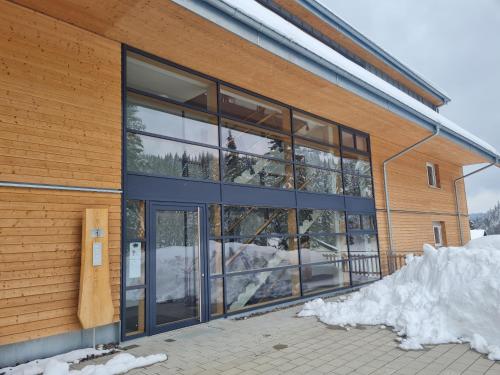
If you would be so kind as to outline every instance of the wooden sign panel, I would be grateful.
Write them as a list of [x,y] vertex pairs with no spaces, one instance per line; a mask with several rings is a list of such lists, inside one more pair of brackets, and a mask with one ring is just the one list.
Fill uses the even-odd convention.
[[109,259],[108,242],[109,235],[108,228],[108,208],[93,209],[95,208],[84,209],[82,225],[82,244],[81,265],[78,316],[82,326],[85,329],[112,323],[114,311],[112,301]]

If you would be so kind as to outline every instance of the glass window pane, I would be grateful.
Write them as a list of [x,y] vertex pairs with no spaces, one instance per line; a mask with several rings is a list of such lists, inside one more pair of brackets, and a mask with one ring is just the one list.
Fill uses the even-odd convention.
[[339,131],[337,126],[328,122],[294,111],[293,116],[293,128],[294,134],[311,139],[317,140],[321,142],[335,145],[339,145]]
[[241,275],[233,275],[226,278],[227,286],[227,306],[229,312],[240,310],[246,307],[262,305],[268,303],[300,296],[300,289],[299,272],[297,268],[289,268],[287,269],[281,269],[270,271],[265,271]]
[[347,147],[354,148],[354,135],[351,133],[344,131],[342,131],[342,145],[343,147]]
[[313,209],[301,209],[299,212],[299,233],[344,233],[346,228],[345,225],[345,220],[344,213],[340,211]]
[[183,71],[147,58],[140,55],[128,52],[127,61],[127,87],[133,88],[150,93],[201,109],[207,110],[216,111],[217,95],[215,82],[201,78]]
[[247,152],[259,155],[272,157],[291,161],[292,150],[290,137],[277,133],[243,124],[231,120],[221,119],[221,134],[222,146],[231,150]]
[[221,87],[220,109],[221,113],[234,118],[259,125],[266,126],[273,129],[288,132],[290,132],[290,125],[289,110],[279,105],[260,99],[256,97],[228,87]]
[[303,166],[296,164],[296,181],[297,189],[316,193],[337,194],[343,194],[342,178],[342,174],[339,172]]
[[208,207],[208,212],[209,232],[209,236],[212,237],[217,237],[221,236],[221,206],[217,204],[209,204]]
[[356,135],[356,149],[357,149],[364,152],[368,152],[368,146],[367,137],[359,135]]
[[244,184],[267,187],[271,187],[289,189],[293,189],[293,166],[287,163],[275,160],[261,158],[244,154],[224,152],[224,181],[233,183]]
[[160,175],[171,177],[183,177],[199,179],[219,180],[218,160],[219,150],[184,143],[131,133],[127,133],[127,171],[147,174]]
[[433,178],[433,171],[431,166],[427,165],[428,184],[432,186],[434,185]]
[[372,185],[372,181],[370,177],[364,177],[355,175],[343,174],[344,182],[344,194],[346,195],[362,197],[371,198],[373,197]]
[[145,326],[145,293],[144,289],[136,289],[132,290],[126,290],[125,313],[125,334],[128,336],[143,333]]
[[209,258],[210,274],[215,275],[222,274],[222,245],[221,240],[209,240]]
[[357,256],[351,257],[351,273],[352,281],[353,285],[357,285],[372,281],[378,280],[380,278],[380,274],[379,259],[378,255],[361,255]]
[[210,312],[211,316],[215,316],[222,315],[224,312],[223,307],[224,309],[223,300],[223,278],[211,278],[210,281]]
[[145,285],[145,244],[140,242],[130,242],[126,244],[125,253],[125,271],[126,277],[125,284],[128,288],[130,286]]
[[263,234],[296,234],[296,221],[294,209],[241,206],[224,206],[224,234],[228,236],[235,236],[242,237],[257,236]]
[[301,163],[332,169],[339,170],[341,169],[340,162],[340,152],[338,148],[330,146],[326,146],[317,144],[296,138],[295,145],[295,160],[297,163]]
[[126,200],[126,239],[136,240],[134,239],[144,240],[145,230],[145,205],[144,201],[136,200]]
[[352,153],[347,152],[343,152],[342,156],[343,162],[343,173],[366,175],[364,176],[371,176],[371,168],[370,161],[369,157],[363,155]]
[[360,255],[364,256],[366,255],[370,256],[374,255],[378,255],[378,250],[377,239],[375,234],[360,234],[354,235],[350,234],[352,235],[348,235],[349,246],[349,250],[351,255],[351,257]]
[[365,230],[375,230],[375,216],[373,215],[361,215],[362,223],[362,229]]
[[333,289],[340,288],[349,287],[350,285],[349,265],[348,261],[342,261],[338,262],[318,265],[308,265],[302,266],[302,286],[304,294],[311,294]]
[[347,217],[347,225],[348,229],[353,230],[358,230],[362,229],[361,224],[361,220],[360,215],[355,214],[349,214]]
[[340,235],[336,236],[300,236],[300,248],[301,262],[302,264],[332,261],[346,260],[348,257],[347,244],[345,235]]
[[277,267],[298,264],[297,240],[293,237],[255,237],[257,238],[237,239],[232,239],[224,242],[225,260],[225,273]]
[[168,209],[156,209],[155,214],[156,236],[154,245],[155,267],[155,293],[151,296],[155,307],[155,313],[154,321],[156,325],[165,324],[186,319],[199,318],[200,310],[200,304],[199,261],[200,242],[199,231],[199,216],[197,211],[176,210]]
[[217,117],[187,109],[183,107],[171,104],[129,93],[127,96],[127,128],[129,129],[153,133],[170,137],[218,146],[218,134]]

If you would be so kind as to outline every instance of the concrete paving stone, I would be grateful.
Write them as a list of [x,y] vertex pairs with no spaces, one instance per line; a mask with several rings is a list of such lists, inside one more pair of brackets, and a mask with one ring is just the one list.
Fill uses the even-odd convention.
[[480,371],[468,369],[461,373],[463,374],[460,375],[483,375],[488,371],[486,370]]
[[390,375],[396,372],[396,370],[394,369],[392,369],[384,367],[382,368],[380,368],[371,373],[370,375]]
[[450,369],[451,368],[448,368],[441,371],[440,375],[459,375],[463,372],[462,371]]
[[354,369],[350,367],[342,366],[343,367],[335,368],[335,372],[340,375],[344,375],[354,373],[355,371]]
[[[319,374],[340,375],[344,374],[377,375],[404,374],[451,374],[455,372],[472,375],[483,374],[500,375],[500,363],[493,363],[476,352],[470,350],[468,344],[449,344],[432,346],[423,351],[403,351],[397,348],[396,334],[389,330],[376,327],[359,327],[346,330],[331,328],[313,319],[300,319],[295,316],[301,306],[290,308],[242,320],[222,319],[199,325],[150,337],[127,341],[126,346],[135,343],[140,347],[127,352],[136,355],[145,355],[162,352],[168,353],[169,358],[166,362],[142,369],[131,371],[129,375],[156,375],[237,374],[250,375],[263,374],[310,375]],[[85,362],[84,365],[106,361],[108,357]],[[287,345],[279,350],[273,347],[278,344]],[[165,342],[167,338],[175,341]]]
[[500,366],[498,367],[491,367],[486,373],[486,375],[500,375]]
[[368,375],[372,373],[376,370],[378,370],[374,367],[368,366],[362,366],[357,368],[356,368],[354,373],[357,374],[364,375]]

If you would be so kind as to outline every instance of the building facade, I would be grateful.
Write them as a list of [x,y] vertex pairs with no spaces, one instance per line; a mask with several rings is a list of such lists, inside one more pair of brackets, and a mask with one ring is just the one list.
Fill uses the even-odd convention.
[[[423,244],[456,245],[468,240],[469,229],[462,166],[477,163],[498,163],[497,151],[442,119],[436,111],[450,99],[313,0],[236,2],[232,1],[83,1],[41,2],[29,0],[0,1],[0,76],[2,81],[0,113],[0,175],[0,359],[1,366],[92,344],[95,335],[97,342],[116,342],[288,302],[359,287],[388,273],[393,255],[420,251]],[[81,295],[82,217],[84,209],[108,208],[107,255],[114,318],[108,324],[84,331],[78,318]],[[427,138],[429,139],[390,163],[383,162]],[[312,38],[323,47],[315,51],[302,41]]]

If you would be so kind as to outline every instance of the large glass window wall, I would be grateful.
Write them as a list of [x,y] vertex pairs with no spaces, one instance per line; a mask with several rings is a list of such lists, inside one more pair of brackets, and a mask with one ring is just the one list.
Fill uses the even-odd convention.
[[[219,184],[263,188],[259,194],[265,195],[269,189],[298,194],[318,194],[329,200],[333,195],[373,199],[373,190],[369,138],[366,134],[317,117],[205,77],[160,62],[137,53],[127,52],[125,112],[126,136],[126,175],[149,176],[188,181],[206,181]],[[375,217],[371,214],[348,212],[341,210],[294,207],[271,207],[268,203],[252,206],[225,202],[223,194],[220,201],[206,204],[207,259],[210,314],[214,317],[254,307],[353,286],[377,279],[380,275]],[[126,249],[139,253],[143,264],[147,254],[144,223],[145,200],[126,200]],[[132,278],[125,272],[126,308],[136,318],[127,323],[127,332],[142,332],[144,324],[137,317],[143,315],[145,291],[144,265]]]

